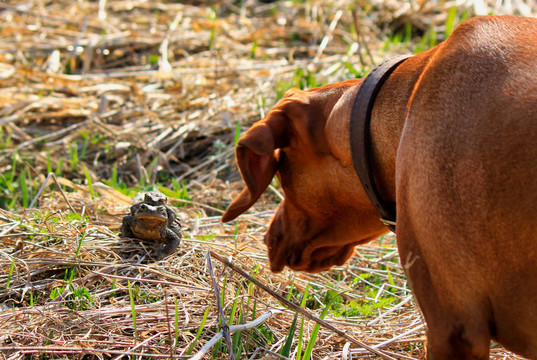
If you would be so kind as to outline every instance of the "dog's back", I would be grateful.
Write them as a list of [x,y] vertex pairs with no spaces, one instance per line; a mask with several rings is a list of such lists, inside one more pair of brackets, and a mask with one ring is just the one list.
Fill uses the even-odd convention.
[[[470,352],[477,358],[486,358],[488,351],[488,336],[492,336],[514,351],[537,359],[537,19],[485,17],[466,22],[445,42],[439,47],[422,74],[411,100],[397,158],[397,204],[398,240],[401,256],[428,322],[430,346],[434,353],[456,358],[466,358]],[[443,337],[455,346],[447,346],[445,341],[433,342]],[[454,348],[461,349],[460,356],[453,352]]]

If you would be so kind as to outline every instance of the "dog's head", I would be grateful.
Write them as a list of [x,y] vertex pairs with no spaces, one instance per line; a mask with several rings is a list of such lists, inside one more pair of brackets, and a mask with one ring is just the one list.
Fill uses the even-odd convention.
[[342,265],[353,253],[356,245],[372,240],[385,232],[377,213],[369,202],[354,171],[350,154],[348,126],[352,104],[359,80],[350,80],[342,83],[325,86],[307,91],[291,90],[284,97],[268,114],[265,118],[253,125],[240,139],[236,151],[236,159],[246,187],[227,209],[222,218],[224,222],[233,220],[254,204],[268,186],[275,174],[278,178],[285,196],[274,216],[265,238],[272,271],[279,272],[286,266],[298,271],[317,272],[326,270],[335,265]]

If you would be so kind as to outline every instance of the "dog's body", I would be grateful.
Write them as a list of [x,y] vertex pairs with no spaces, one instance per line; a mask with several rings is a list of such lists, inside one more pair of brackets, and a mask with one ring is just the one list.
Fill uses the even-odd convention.
[[[428,325],[428,355],[435,359],[487,359],[492,338],[518,354],[537,360],[537,19],[509,17],[482,17],[466,21],[442,44],[407,60],[395,70],[383,86],[374,104],[371,127],[371,155],[376,183],[384,199],[397,203],[397,240],[401,261]],[[387,231],[363,190],[353,167],[349,143],[349,124],[352,105],[362,80],[351,80],[307,91],[293,90],[262,120],[254,125],[238,142],[237,160],[247,187],[225,212],[223,221],[231,220],[249,208],[268,186],[274,174],[278,175],[285,195],[265,238],[273,271],[280,271],[286,266],[295,270],[317,272],[342,264],[352,255],[356,245],[372,240]]]

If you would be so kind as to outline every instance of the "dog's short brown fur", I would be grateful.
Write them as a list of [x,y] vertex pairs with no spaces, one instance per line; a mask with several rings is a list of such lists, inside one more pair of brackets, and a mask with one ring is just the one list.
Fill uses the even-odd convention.
[[[488,359],[491,337],[516,353],[537,359],[537,19],[511,17],[480,17],[462,23],[445,42],[406,61],[396,69],[383,86],[374,106],[371,127],[373,165],[376,181],[384,198],[397,203],[397,241],[401,260],[428,325],[428,357],[436,359]],[[351,107],[362,80],[351,80],[306,91],[292,90],[240,139],[236,152],[238,164],[247,187],[229,207],[222,221],[230,221],[245,211],[259,198],[275,174],[279,177],[285,196],[273,219],[265,239],[273,272],[285,268],[316,273],[344,263],[353,254],[355,246],[376,238],[387,231],[367,198],[353,169],[348,138]]]

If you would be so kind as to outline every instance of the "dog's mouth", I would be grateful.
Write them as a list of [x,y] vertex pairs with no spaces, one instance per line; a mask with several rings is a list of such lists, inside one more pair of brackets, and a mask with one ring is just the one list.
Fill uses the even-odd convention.
[[326,271],[335,266],[343,265],[354,253],[355,244],[349,244],[341,246],[324,246],[311,249],[297,249],[290,251],[290,248],[285,251],[273,251],[269,248],[269,255],[271,270],[276,273],[281,272],[286,266],[295,271],[302,271],[310,273],[316,273]]
[[306,217],[301,213],[293,214],[293,222],[289,217],[284,207],[280,205],[265,236],[264,242],[267,245],[271,271],[277,273],[282,271],[286,266],[292,270],[316,273],[328,270],[334,266],[343,265],[349,258],[353,256],[355,247],[378,237],[379,233],[366,232],[366,236],[361,236],[354,231],[357,226],[333,219],[328,220],[310,217]]

